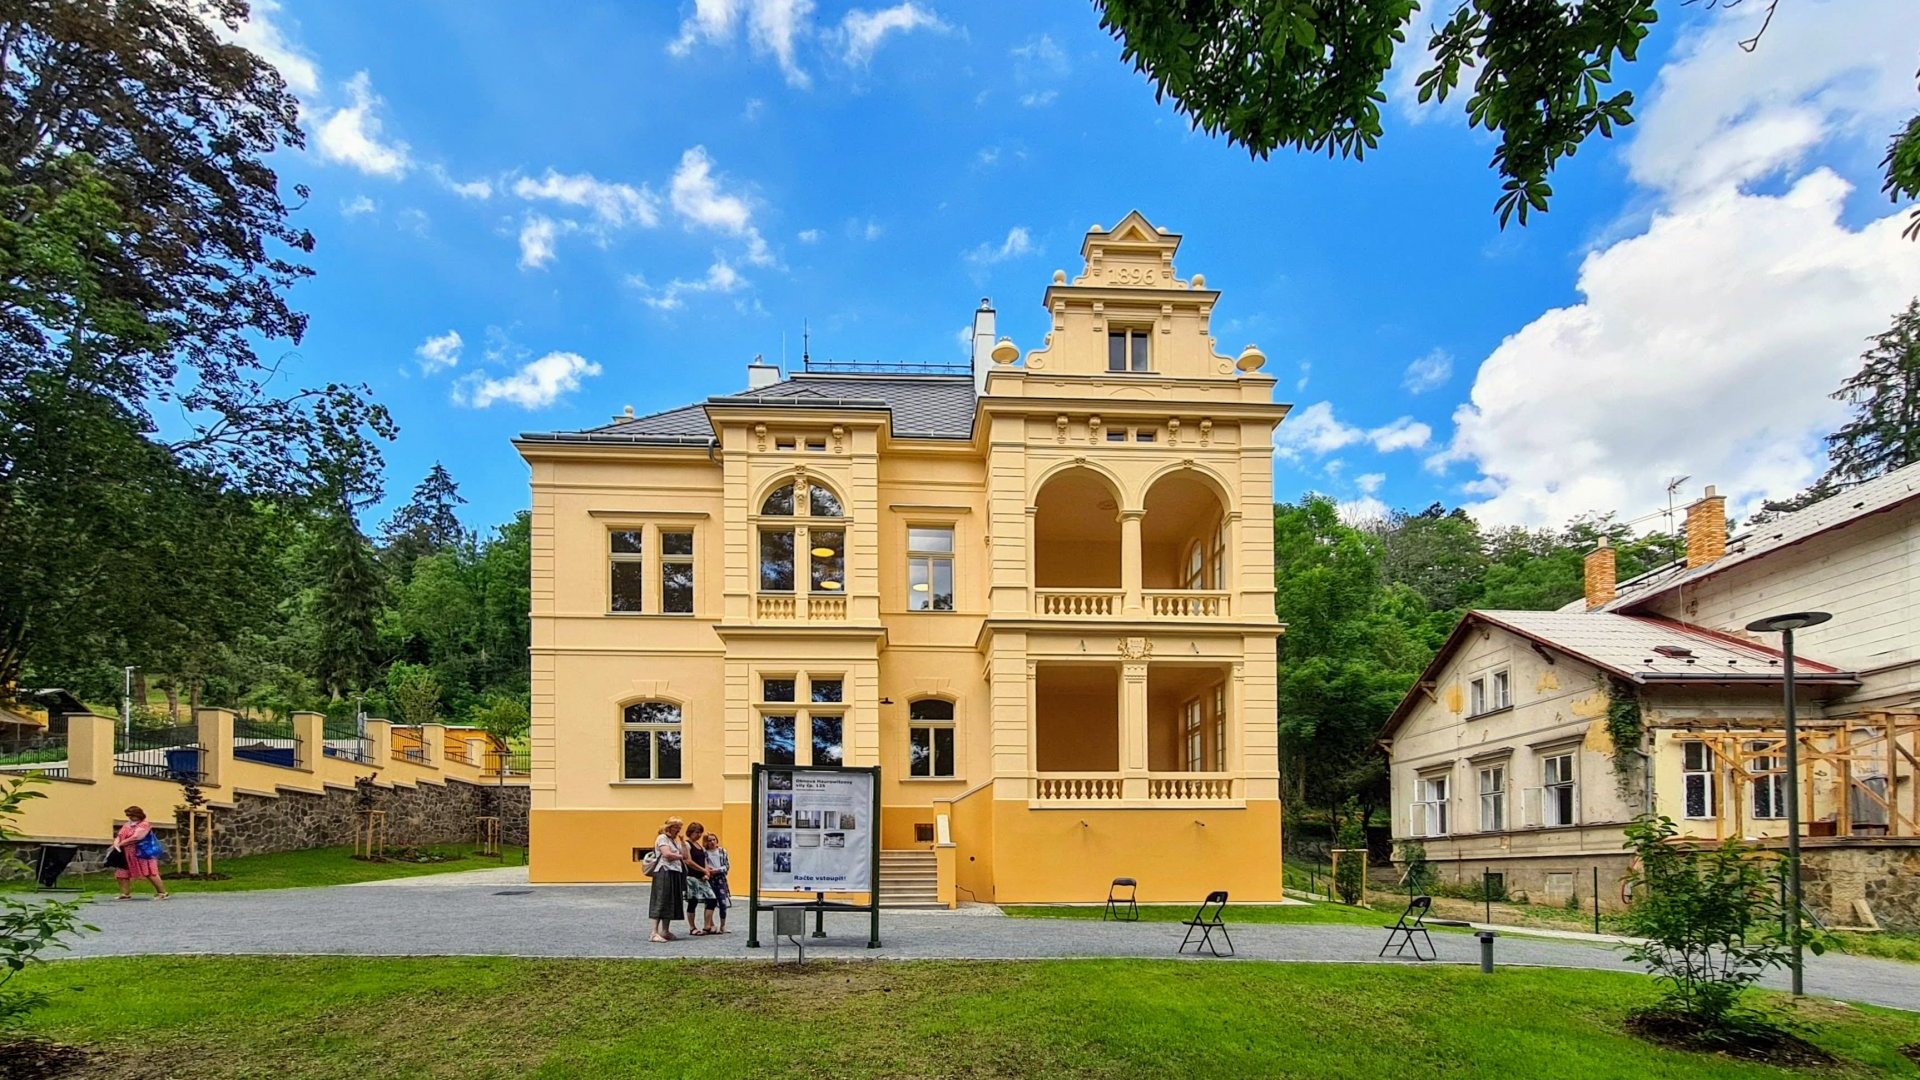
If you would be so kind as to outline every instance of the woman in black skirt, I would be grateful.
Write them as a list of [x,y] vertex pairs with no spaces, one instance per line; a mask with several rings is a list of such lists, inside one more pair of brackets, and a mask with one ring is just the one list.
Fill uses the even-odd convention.
[[688,851],[687,845],[680,839],[683,823],[679,817],[670,817],[664,824],[653,846],[659,863],[651,881],[649,914],[653,924],[651,941],[656,943],[677,940],[671,932],[672,922],[685,917],[684,896],[685,863]]

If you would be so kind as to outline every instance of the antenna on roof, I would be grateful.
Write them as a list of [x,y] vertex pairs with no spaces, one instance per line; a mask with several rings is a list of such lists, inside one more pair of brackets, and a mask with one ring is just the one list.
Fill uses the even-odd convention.
[[808,321],[803,318],[803,369],[810,358],[810,329]]
[[1666,531],[1671,536],[1677,535],[1675,528],[1674,519],[1676,511],[1675,504],[1675,496],[1680,486],[1690,479],[1690,475],[1682,475],[1670,479],[1666,487],[1667,500],[1666,519]]

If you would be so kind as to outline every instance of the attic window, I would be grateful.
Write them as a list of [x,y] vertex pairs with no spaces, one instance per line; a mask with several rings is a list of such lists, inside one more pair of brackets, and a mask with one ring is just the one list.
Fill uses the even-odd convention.
[[1695,655],[1691,650],[1685,647],[1673,645],[1660,645],[1654,647],[1653,651],[1659,655],[1671,658],[1690,658]]

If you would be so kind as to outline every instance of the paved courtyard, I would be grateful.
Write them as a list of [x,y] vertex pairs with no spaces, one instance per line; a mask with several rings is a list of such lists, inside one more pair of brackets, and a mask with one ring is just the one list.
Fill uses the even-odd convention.
[[[525,884],[524,870],[505,869],[326,888],[180,895],[167,902],[102,900],[89,905],[85,918],[101,930],[77,940],[69,956],[179,954],[513,955],[538,957],[768,959],[772,956],[770,918],[763,916],[763,949],[749,950],[743,909],[724,935],[656,944],[648,942],[645,886],[538,886]],[[942,911],[882,911],[882,949],[866,949],[868,915],[852,913],[828,914],[826,939],[807,939],[809,958],[847,959],[1173,958],[1184,930],[1176,924],[1033,919]],[[1239,959],[1305,962],[1375,962],[1385,930],[1343,925],[1234,925],[1228,920]],[[1920,965],[1838,955],[1809,957],[1806,982],[1810,994],[1920,1010]],[[1498,964],[1632,971],[1637,968],[1603,943],[1503,933],[1495,948]],[[1478,942],[1468,934],[1437,932],[1432,936],[1442,963],[1478,964]],[[1784,988],[1784,976],[1774,976],[1766,984]]]

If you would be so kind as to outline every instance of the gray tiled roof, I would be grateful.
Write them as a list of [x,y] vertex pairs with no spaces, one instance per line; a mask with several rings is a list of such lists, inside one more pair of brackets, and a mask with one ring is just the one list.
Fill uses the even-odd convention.
[[713,433],[707,410],[774,400],[800,408],[814,400],[824,407],[858,404],[888,410],[894,437],[970,439],[976,399],[971,375],[864,375],[799,373],[760,389],[711,397],[706,402],[615,422],[582,432],[551,436],[529,434],[526,438],[602,437],[622,440],[671,442],[709,439]]
[[[1836,495],[1795,512],[1789,513],[1730,538],[1722,558],[1689,571],[1681,560],[1620,583],[1615,599],[1602,606],[1601,611],[1619,611],[1634,608],[1668,591],[1807,540],[1822,533],[1876,513],[1887,511],[1920,497],[1920,464],[1914,464],[1849,488]],[[1560,611],[1584,610],[1584,600],[1574,600]]]

